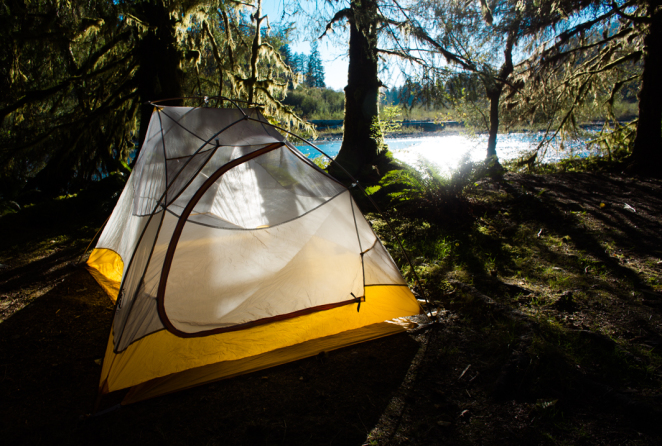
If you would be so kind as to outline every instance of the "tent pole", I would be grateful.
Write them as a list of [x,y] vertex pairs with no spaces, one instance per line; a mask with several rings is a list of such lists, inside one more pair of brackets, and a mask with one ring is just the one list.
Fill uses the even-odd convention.
[[269,122],[265,122],[249,117],[247,119],[269,125],[272,127],[284,132],[297,138],[315,149],[324,156],[337,164],[354,183],[352,184],[359,187],[359,188],[372,204],[377,212],[383,217],[389,228],[396,240],[414,276],[415,281],[421,290],[428,309],[426,316],[429,320],[433,321],[432,316],[432,307],[428,298],[428,294],[420,279],[410,258],[390,222],[385,212],[383,212],[360,184],[342,165],[338,163],[331,157],[320,149],[315,145],[303,138],[281,127]]

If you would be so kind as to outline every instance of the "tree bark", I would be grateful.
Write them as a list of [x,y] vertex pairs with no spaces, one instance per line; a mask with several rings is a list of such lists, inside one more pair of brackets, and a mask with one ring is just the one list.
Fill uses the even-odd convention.
[[490,102],[490,126],[487,151],[486,154],[486,162],[489,170],[502,170],[496,151],[497,137],[499,125],[499,111],[500,97],[506,83],[506,79],[512,74],[514,67],[512,61],[512,52],[518,33],[519,27],[519,22],[509,34],[504,51],[504,61],[496,78],[490,77],[486,84],[486,94]]
[[648,32],[644,39],[644,47],[642,81],[639,93],[639,117],[633,150],[630,160],[631,169],[644,173],[653,173],[660,175],[659,170],[662,166],[662,11],[652,15],[652,22],[648,26]]
[[[137,44],[137,55],[139,59],[138,82],[138,90],[142,103],[139,136],[139,152],[142,147],[152,112],[152,107],[144,104],[145,102],[171,98],[179,98],[183,96],[182,84],[183,80],[183,73],[179,67],[181,58],[177,46],[174,24],[166,7],[160,1],[156,3],[141,3],[140,18],[154,27]],[[161,102],[158,105],[181,105],[181,100]]]
[[349,53],[348,83],[345,89],[345,108],[343,141],[336,161],[329,166],[329,173],[342,180],[349,180],[345,170],[351,175],[362,180],[374,179],[380,175],[379,168],[373,169],[373,165],[379,165],[378,158],[386,149],[379,121],[378,99],[379,89],[382,85],[378,78],[378,64],[377,41],[378,13],[375,0],[352,0],[351,5]]
[[259,52],[261,45],[261,31],[260,33],[261,24],[264,18],[261,15],[261,0],[256,0],[256,6],[257,10],[254,15],[255,25],[255,36],[252,45],[252,51],[250,65],[251,63],[251,76],[248,80],[248,101],[251,105],[255,100],[255,85],[258,79],[258,68]]
[[500,96],[503,89],[502,84],[492,90],[487,92],[488,99],[490,100],[490,125],[486,160],[489,164],[493,159],[495,163],[499,163],[496,151],[497,138],[499,123],[499,108]]

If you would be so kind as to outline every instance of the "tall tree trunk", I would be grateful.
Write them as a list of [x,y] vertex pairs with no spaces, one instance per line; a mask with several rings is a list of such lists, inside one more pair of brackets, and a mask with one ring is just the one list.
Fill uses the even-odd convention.
[[514,67],[512,61],[512,51],[518,34],[519,26],[519,21],[509,34],[504,51],[504,62],[501,67],[496,78],[492,77],[486,82],[486,94],[490,102],[490,124],[486,161],[489,170],[503,170],[499,162],[496,150],[497,139],[499,124],[499,111],[500,97],[506,83],[506,79],[512,74]]
[[644,39],[643,71],[641,87],[638,95],[639,99],[639,117],[632,155],[630,160],[632,170],[659,174],[662,164],[662,11],[652,15],[652,23],[650,23],[648,32]]
[[255,100],[255,85],[258,79],[258,68],[259,52],[261,45],[261,31],[260,33],[261,24],[264,18],[261,15],[261,0],[256,0],[256,11],[254,15],[255,25],[255,36],[252,44],[251,65],[251,76],[248,82],[248,102],[252,104]]
[[[179,68],[181,57],[177,48],[174,24],[166,7],[160,1],[156,3],[141,3],[139,15],[146,23],[155,26],[137,44],[137,54],[140,61],[139,69],[137,74],[139,94],[142,102],[152,101],[171,98],[179,98],[183,96],[182,81],[184,76]],[[145,138],[152,111],[152,107],[142,104],[139,137],[139,151],[141,148]],[[167,102],[160,102],[159,105],[181,105],[181,99]]]
[[506,47],[503,51],[504,60],[496,77],[492,73],[485,83],[485,91],[490,102],[490,135],[487,141],[487,152],[484,156],[489,170],[500,171],[504,170],[499,162],[499,158],[496,153],[497,134],[499,133],[499,102],[508,78],[513,72],[513,49],[519,33],[519,22],[517,20],[508,34],[508,38],[506,41]]
[[490,124],[486,161],[489,162],[493,161],[497,164],[499,163],[496,151],[497,138],[499,123],[499,108],[500,96],[504,86],[501,83],[499,86],[487,92],[488,99],[490,100]]
[[349,55],[348,84],[345,88],[345,107],[343,140],[336,162],[329,165],[329,173],[340,179],[348,180],[347,174],[337,165],[339,164],[353,176],[363,180],[373,180],[380,175],[378,169],[373,169],[373,165],[378,164],[378,156],[386,149],[379,121],[378,101],[379,89],[382,85],[378,78],[377,34],[378,20],[378,13],[375,0],[352,0],[351,5]]

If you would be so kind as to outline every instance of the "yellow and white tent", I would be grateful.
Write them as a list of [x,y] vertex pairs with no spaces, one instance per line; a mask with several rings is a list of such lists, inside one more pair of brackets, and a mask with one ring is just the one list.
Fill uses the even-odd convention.
[[394,263],[358,209],[348,190],[301,154],[255,110],[172,107],[159,107],[154,110],[141,153],[125,188],[87,264],[94,277],[117,303],[100,379],[100,395],[130,387],[123,404],[135,402],[177,390],[311,356],[317,353],[402,331],[401,326],[383,321],[419,313],[420,308]]

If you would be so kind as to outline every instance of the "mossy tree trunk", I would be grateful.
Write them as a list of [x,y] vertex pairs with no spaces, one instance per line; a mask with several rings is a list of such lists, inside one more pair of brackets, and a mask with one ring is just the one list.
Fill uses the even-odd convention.
[[632,166],[635,170],[660,175],[659,172],[662,167],[662,12],[653,13],[651,22],[648,26],[648,32],[644,39],[644,47],[642,81],[639,93],[639,117],[631,160]]
[[[162,1],[154,3],[141,3],[139,13],[141,19],[153,27],[138,43],[136,50],[140,63],[137,75],[138,89],[142,104],[139,135],[139,151],[143,144],[152,112],[152,107],[144,104],[145,102],[173,98],[179,98],[183,96],[183,74],[180,67],[181,55],[177,48],[177,43],[175,33],[175,22]],[[159,102],[159,105],[180,105],[182,100],[174,100],[165,102]]]
[[486,161],[488,168],[492,169],[501,170],[502,168],[499,162],[496,150],[498,129],[499,127],[499,112],[500,98],[506,84],[508,77],[513,73],[514,67],[512,61],[512,53],[519,31],[519,22],[517,22],[509,34],[504,51],[504,61],[497,75],[490,74],[485,81],[486,87],[486,94],[490,102],[490,123]]
[[345,180],[349,179],[345,171],[361,180],[373,180],[380,175],[378,168],[373,168],[378,162],[378,157],[386,149],[379,120],[379,111],[378,107],[379,89],[382,85],[378,78],[377,30],[379,24],[376,0],[351,1],[349,53],[348,83],[345,89],[345,108],[343,142],[335,163],[330,164],[329,172],[338,178]]
[[490,124],[487,150],[486,155],[486,161],[490,162],[492,160],[498,163],[498,159],[496,151],[497,137],[499,122],[499,102],[501,93],[503,89],[503,85],[500,84],[487,91],[487,96],[490,102]]

